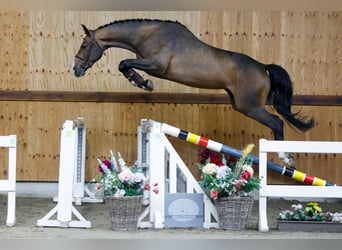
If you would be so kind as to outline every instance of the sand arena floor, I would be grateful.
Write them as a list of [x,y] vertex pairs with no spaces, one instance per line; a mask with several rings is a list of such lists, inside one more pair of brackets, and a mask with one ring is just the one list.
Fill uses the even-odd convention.
[[[297,232],[282,232],[277,229],[276,217],[280,211],[290,208],[291,204],[299,202],[279,199],[280,200],[270,200],[268,203],[268,220],[270,231],[266,233],[259,232],[257,229],[258,213],[258,200],[254,201],[253,211],[246,230],[240,231],[232,231],[217,229],[196,229],[192,228],[160,229],[140,229],[129,231],[120,231],[112,230],[106,205],[101,203],[84,203],[80,206],[75,206],[82,216],[92,224],[92,228],[88,229],[68,228],[40,227],[36,226],[38,220],[44,217],[56,204],[52,199],[43,198],[17,197],[16,204],[16,225],[12,227],[6,227],[7,195],[0,195],[0,239],[242,239],[246,238],[263,239],[283,239],[288,238],[295,239],[310,238],[314,239],[323,238],[329,238],[342,239],[342,233]],[[324,211],[342,212],[342,201],[334,202],[319,202]]]

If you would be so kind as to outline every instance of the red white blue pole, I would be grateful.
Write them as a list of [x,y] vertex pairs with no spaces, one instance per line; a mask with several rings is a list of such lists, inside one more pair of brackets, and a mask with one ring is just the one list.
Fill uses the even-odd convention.
[[[213,151],[232,156],[232,157],[239,158],[243,155],[242,151],[215,141],[209,139],[205,137],[186,131],[180,129],[162,122],[161,127],[161,131],[164,133],[174,137],[179,138],[188,142],[205,147]],[[288,168],[272,162],[268,160],[267,164],[267,168],[277,173],[282,175],[287,176],[297,181],[312,185],[319,186],[334,186],[335,184],[322,179],[302,172],[294,169]],[[259,158],[256,156],[251,154],[247,156],[252,160],[254,164],[259,165]]]

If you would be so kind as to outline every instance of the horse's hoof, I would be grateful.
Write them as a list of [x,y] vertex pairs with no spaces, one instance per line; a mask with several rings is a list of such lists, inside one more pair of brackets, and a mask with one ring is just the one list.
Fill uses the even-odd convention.
[[296,169],[295,162],[295,160],[292,154],[290,153],[285,154],[287,155],[287,162],[286,162],[289,166],[290,168],[295,169]]
[[144,90],[151,91],[155,90],[154,89],[153,82],[150,80],[145,80],[143,84],[144,88]]
[[282,152],[278,153],[279,159],[289,166],[290,168],[295,169],[296,169],[295,164],[295,160],[292,154],[291,153],[287,153]]

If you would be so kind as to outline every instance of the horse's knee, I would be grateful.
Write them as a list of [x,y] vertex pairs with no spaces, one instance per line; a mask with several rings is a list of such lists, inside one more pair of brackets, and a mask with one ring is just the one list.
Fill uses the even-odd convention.
[[119,71],[122,72],[128,69],[126,68],[129,68],[129,66],[128,66],[126,61],[124,60],[120,62],[118,68]]

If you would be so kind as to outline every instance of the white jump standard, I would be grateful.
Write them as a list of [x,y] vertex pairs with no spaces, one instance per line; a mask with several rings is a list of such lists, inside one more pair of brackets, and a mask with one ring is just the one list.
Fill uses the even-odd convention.
[[[76,120],[68,120],[63,124],[63,128],[61,132],[60,158],[59,173],[58,198],[57,205],[47,214],[41,219],[37,221],[37,226],[56,227],[66,227],[87,228],[91,228],[91,222],[86,220],[85,219],[72,204],[74,200],[80,202],[82,197],[84,194],[84,165],[81,169],[82,158],[85,154],[77,154],[78,150],[82,149],[82,145],[79,144],[79,139],[83,134],[81,129],[84,125],[84,119],[80,118]],[[57,219],[51,219],[56,213],[57,215]],[[79,220],[72,220],[73,215]],[[85,143],[84,139],[82,144]]]
[[[259,231],[264,232],[269,231],[267,220],[267,197],[288,197],[295,198],[300,197],[309,198],[342,198],[342,186],[332,185],[323,185],[324,182],[318,180],[318,183],[322,183],[322,185],[316,185],[312,186],[308,185],[272,185],[267,183],[267,152],[287,152],[291,149],[291,152],[308,153],[313,153],[342,154],[342,142],[334,141],[277,141],[272,141],[261,139],[259,142],[259,156],[260,160],[259,171],[259,176],[261,179],[261,187],[259,191],[259,218],[258,227]],[[308,177],[304,174],[297,174],[297,179],[304,182]],[[309,177],[309,180],[315,182],[315,177]]]
[[[177,202],[172,201],[170,207],[167,207],[167,198],[174,199],[179,194],[180,199],[195,208],[178,221],[185,220],[187,217],[194,220],[200,216],[204,218],[201,227],[208,228],[218,228],[218,217],[216,209],[209,198],[204,193],[201,187],[186,165],[168,140],[161,128],[159,122],[153,122],[143,119],[141,125],[138,129],[138,163],[142,166],[146,166],[148,173],[150,183],[158,183],[159,193],[149,192],[149,205],[140,217],[138,223],[138,227],[143,228],[151,227],[158,228],[162,228],[166,227],[166,218],[173,217],[178,218],[185,214],[174,214],[177,212]],[[196,201],[199,196],[202,196],[203,210],[196,209]],[[178,192],[180,183],[182,183],[181,192]],[[179,181],[180,175],[184,182]],[[193,195],[193,199],[188,197]],[[181,207],[183,203],[178,203]]]

